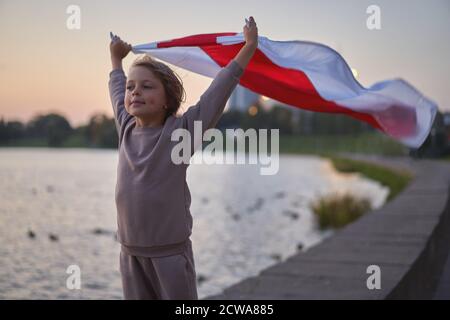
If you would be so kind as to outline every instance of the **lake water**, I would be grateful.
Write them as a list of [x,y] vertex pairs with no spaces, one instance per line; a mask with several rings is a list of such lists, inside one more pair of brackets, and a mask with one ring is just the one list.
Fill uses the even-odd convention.
[[[0,148],[0,276],[0,299],[123,299],[119,269],[119,244],[115,241],[116,221],[114,193],[118,155],[115,150],[59,149],[43,148]],[[305,251],[333,233],[319,231],[309,205],[311,201],[322,195],[337,191],[346,191],[369,198],[375,208],[380,207],[386,200],[388,189],[357,174],[342,174],[335,171],[329,161],[313,156],[299,156],[281,155],[279,173],[272,176],[261,176],[258,165],[217,165],[195,164],[188,169],[188,182],[192,196],[191,213],[194,220],[192,239],[197,276],[202,279],[198,284],[199,298],[218,293],[225,288],[295,254],[300,243]],[[78,265],[81,271],[81,290],[71,290],[66,287],[67,269],[71,265]],[[28,235],[29,229],[34,233],[34,238]]]

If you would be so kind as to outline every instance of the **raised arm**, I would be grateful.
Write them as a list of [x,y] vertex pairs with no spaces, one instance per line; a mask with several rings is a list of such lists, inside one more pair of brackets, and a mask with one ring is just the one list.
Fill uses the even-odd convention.
[[203,134],[207,129],[215,127],[222,114],[227,101],[233,91],[238,83],[244,71],[255,51],[258,43],[257,32],[257,26],[252,16],[249,22],[244,28],[245,44],[234,58],[230,61],[226,67],[219,71],[211,84],[201,96],[197,104],[189,108],[182,116],[183,123],[183,127],[190,131],[192,137],[194,134],[194,121],[201,121]]
[[249,21],[244,28],[244,35],[246,42],[245,46],[241,49],[235,57],[234,60],[240,65],[242,69],[245,69],[254,53],[258,45],[258,32],[257,28],[256,23],[252,16]]
[[110,44],[110,49],[112,69],[109,75],[109,91],[114,113],[115,122],[117,131],[120,137],[120,130],[124,123],[126,118],[130,116],[126,110],[125,111],[124,101],[126,86],[126,77],[122,67],[122,61],[131,50],[131,45],[125,42],[115,35]]
[[114,70],[118,69],[123,70],[122,67],[122,61],[128,54],[131,50],[132,46],[126,42],[122,41],[119,36],[113,35],[110,44],[110,49],[112,68]]

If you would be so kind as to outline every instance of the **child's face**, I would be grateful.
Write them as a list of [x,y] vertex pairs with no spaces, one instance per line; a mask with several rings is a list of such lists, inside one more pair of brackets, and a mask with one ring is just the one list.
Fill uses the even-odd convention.
[[154,118],[159,118],[166,113],[166,109],[164,107],[166,104],[166,100],[164,88],[162,82],[148,69],[142,66],[132,66],[129,71],[126,87],[125,102],[125,107],[128,113],[136,117],[149,118],[156,117]]

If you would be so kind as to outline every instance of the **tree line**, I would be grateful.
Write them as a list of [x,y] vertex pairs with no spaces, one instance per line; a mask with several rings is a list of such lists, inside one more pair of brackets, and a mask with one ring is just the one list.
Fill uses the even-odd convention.
[[50,113],[48,114],[41,114],[34,117],[27,123],[23,123],[19,121],[6,121],[2,118],[0,121],[0,145],[6,145],[11,146],[20,145],[58,147],[84,147],[113,148],[117,147],[118,139],[115,126],[114,119],[102,114],[95,114],[89,119],[88,123],[74,128],[64,116],[56,113]]
[[[15,146],[19,145],[24,146],[75,147],[110,148],[118,148],[118,138],[114,119],[104,114],[93,114],[86,124],[74,128],[64,116],[56,113],[38,114],[28,122],[0,120],[0,145]],[[349,136],[378,131],[366,123],[344,115],[294,110],[290,108],[275,106],[268,111],[259,106],[254,106],[252,112],[235,110],[225,112],[218,122],[217,127],[222,130],[229,128],[241,128],[245,130],[250,128],[261,129],[269,129],[278,128],[281,136],[310,135],[344,135]],[[448,129],[443,125],[442,114],[438,113],[431,133],[424,145],[418,152],[422,154],[438,155],[449,152],[448,147],[449,143],[447,139]]]

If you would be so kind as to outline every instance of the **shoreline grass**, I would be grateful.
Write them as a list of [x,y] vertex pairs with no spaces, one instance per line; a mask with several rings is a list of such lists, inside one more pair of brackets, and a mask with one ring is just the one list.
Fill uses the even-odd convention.
[[359,218],[364,214],[372,209],[370,201],[366,198],[357,198],[347,192],[346,194],[332,194],[320,198],[311,204],[310,207],[317,217],[319,229],[323,230],[329,228],[334,228],[336,229],[341,228]]
[[413,177],[412,173],[404,170],[387,168],[383,166],[359,160],[355,160],[333,155],[323,155],[331,160],[333,165],[338,172],[349,173],[359,173],[371,180],[374,180],[389,188],[389,193],[387,201],[391,201],[396,196],[408,185]]
[[344,152],[366,154],[375,154],[391,156],[406,156],[409,152],[408,148],[398,142],[383,135],[375,132],[376,133],[366,133],[355,135],[320,135],[280,136],[280,153],[293,154],[323,154],[324,152],[328,154],[333,153],[335,154]]
[[[354,221],[372,209],[368,200],[364,198],[358,198],[348,194],[342,195],[330,195],[320,198],[311,204],[310,206],[318,220],[319,229],[336,228],[340,228]],[[363,161],[350,159],[330,154],[322,155],[330,160],[337,171],[345,173],[359,173],[368,178],[376,181],[389,188],[389,194],[387,198],[387,202],[391,201],[395,197],[409,184],[413,176],[410,172],[400,170],[396,170]]]

